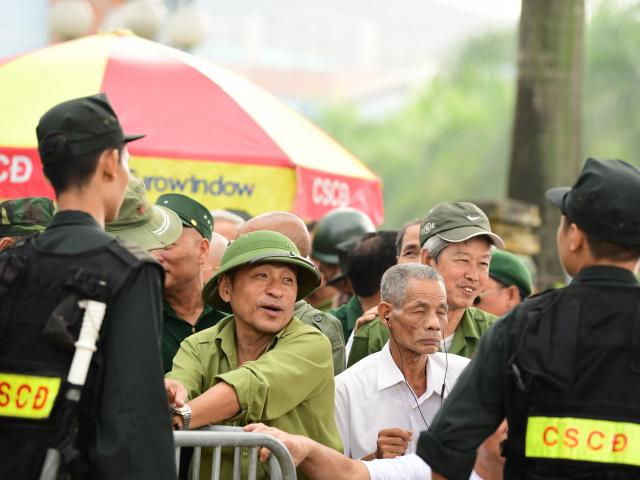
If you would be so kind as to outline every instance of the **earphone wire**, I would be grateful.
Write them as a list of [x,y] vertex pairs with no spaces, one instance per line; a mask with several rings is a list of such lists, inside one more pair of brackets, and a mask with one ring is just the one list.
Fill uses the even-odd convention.
[[[447,348],[446,339],[444,336],[444,330],[442,331],[443,339],[443,343],[445,358],[445,370],[442,387],[441,394],[440,406],[442,406],[445,391],[446,387],[446,382],[448,370],[448,355]],[[448,393],[448,388],[447,391]]]
[[393,333],[390,324],[389,326],[390,333],[393,340],[398,348],[398,352],[400,357],[401,366],[400,366],[402,377],[403,375],[403,381],[409,390],[415,402],[418,411],[420,415],[428,430],[430,430],[430,426],[423,414],[419,405],[417,396],[411,387],[406,380],[406,375],[405,377],[402,355],[401,350],[397,341]]

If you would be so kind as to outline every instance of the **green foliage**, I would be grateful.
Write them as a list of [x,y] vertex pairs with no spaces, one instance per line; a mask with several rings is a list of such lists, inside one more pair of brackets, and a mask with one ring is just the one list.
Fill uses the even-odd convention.
[[598,158],[619,158],[640,166],[639,158],[640,150],[640,114],[640,87],[640,58],[637,53],[640,43],[640,8],[638,4],[622,7],[606,2],[602,2],[589,27],[586,42],[586,58],[585,89],[583,101],[584,154]]
[[[318,120],[323,127],[380,175],[384,183],[385,227],[398,227],[408,220],[422,215],[434,204],[442,200],[502,198],[506,192],[516,80],[516,54],[517,40],[515,31],[502,31],[487,34],[471,40],[443,66],[440,74],[425,85],[406,108],[381,120],[364,119],[353,105],[337,105],[325,111]],[[640,138],[640,59],[636,50],[640,42],[640,9],[638,5],[617,6],[609,2],[601,2],[587,29],[583,107],[583,155],[604,158],[622,158],[639,166]]]
[[324,113],[319,121],[323,127],[380,175],[384,183],[385,226],[398,227],[408,220],[422,215],[436,203],[445,199],[478,199],[504,196],[506,189],[507,162],[510,142],[510,117],[514,103],[514,75],[513,60],[516,42],[513,31],[488,34],[469,44],[446,67],[440,75],[433,79],[419,91],[414,101],[401,111],[379,121],[361,118],[355,107],[348,105],[335,106]]

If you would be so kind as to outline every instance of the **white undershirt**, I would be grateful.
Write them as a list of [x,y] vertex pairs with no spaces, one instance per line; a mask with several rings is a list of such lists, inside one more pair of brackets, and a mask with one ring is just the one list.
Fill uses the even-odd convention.
[[[431,480],[431,468],[415,453],[390,459],[378,459],[371,461],[365,461],[363,462],[369,472],[371,480],[396,480],[400,479],[407,480]],[[484,480],[474,472],[473,470],[468,480]]]
[[448,352],[450,351],[453,340],[455,333],[445,338],[444,339],[444,340],[440,342],[440,350],[443,352]]

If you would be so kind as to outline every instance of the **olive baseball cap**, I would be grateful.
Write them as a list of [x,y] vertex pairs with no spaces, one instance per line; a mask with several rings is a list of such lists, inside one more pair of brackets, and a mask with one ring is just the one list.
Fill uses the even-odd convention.
[[181,194],[170,193],[161,195],[157,200],[155,204],[173,210],[180,218],[184,226],[195,228],[204,239],[211,240],[213,225],[213,219],[208,209],[198,202],[185,195]]
[[144,185],[139,179],[131,176],[124,195],[124,199],[117,218],[105,226],[107,231],[123,239],[136,244],[147,251],[166,247],[176,241],[182,232],[182,222],[176,213],[169,209],[161,206],[153,205],[147,197]]
[[430,237],[437,235],[445,241],[456,243],[465,241],[478,236],[485,235],[497,248],[504,249],[504,242],[500,237],[491,231],[490,223],[485,213],[475,204],[468,202],[442,202],[433,207],[426,215],[422,221],[420,229],[420,243],[422,247]]
[[519,289],[522,299],[531,295],[533,289],[531,273],[522,260],[517,256],[509,252],[502,250],[496,250],[493,254],[491,259],[489,271],[489,276],[501,283],[508,286],[514,285]]
[[50,135],[62,135],[66,140],[72,155],[77,156],[92,152],[115,147],[144,137],[144,135],[125,135],[119,121],[107,97],[103,92],[99,94],[65,101],[53,107],[42,116],[36,129],[39,153],[44,166],[62,162],[65,158],[51,158],[45,150],[44,142]]
[[51,221],[55,212],[55,207],[53,203],[49,198],[41,197],[27,197],[3,201],[0,204],[0,237],[4,237],[22,235],[29,235],[33,233],[44,231]]
[[225,251],[219,269],[204,287],[203,298],[207,304],[218,310],[231,311],[230,304],[221,298],[218,291],[218,281],[225,274],[244,265],[252,265],[260,263],[284,263],[296,267],[298,288],[296,300],[300,300],[314,291],[320,285],[320,274],[314,264],[300,255],[293,242],[285,236],[279,233],[271,231],[255,231],[238,237]]
[[583,230],[601,240],[625,246],[633,246],[640,245],[640,170],[621,160],[601,160],[588,158],[575,184],[571,187],[558,187],[548,190],[545,195],[550,202],[559,207],[562,213]]

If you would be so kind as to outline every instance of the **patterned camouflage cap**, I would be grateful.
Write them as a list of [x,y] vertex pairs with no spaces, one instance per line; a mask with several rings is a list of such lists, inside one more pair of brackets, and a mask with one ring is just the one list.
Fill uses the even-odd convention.
[[23,235],[28,235],[45,230],[51,221],[55,211],[55,207],[51,199],[43,197],[28,197],[16,199],[7,200],[0,203],[0,237]]

